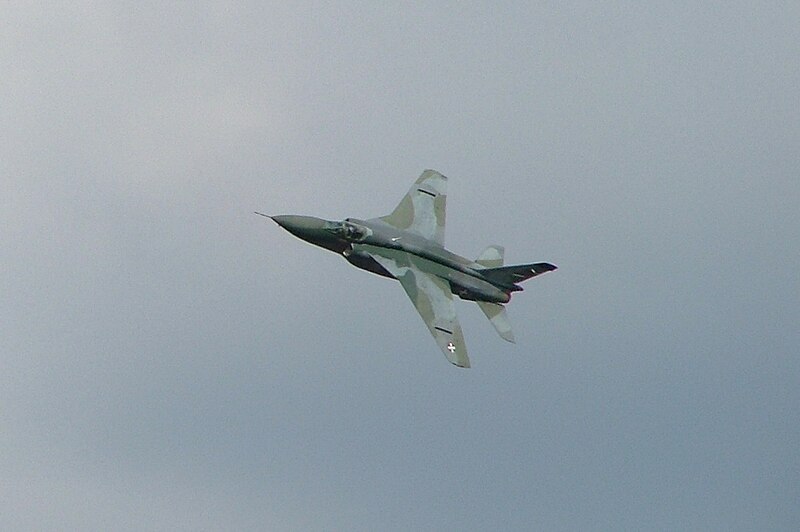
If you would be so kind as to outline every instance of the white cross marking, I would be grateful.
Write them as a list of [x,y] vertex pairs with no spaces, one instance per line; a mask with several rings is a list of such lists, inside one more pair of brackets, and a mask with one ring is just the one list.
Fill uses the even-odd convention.
[[457,350],[456,349],[455,345],[451,342],[449,344],[448,342],[447,349],[452,353],[453,353]]

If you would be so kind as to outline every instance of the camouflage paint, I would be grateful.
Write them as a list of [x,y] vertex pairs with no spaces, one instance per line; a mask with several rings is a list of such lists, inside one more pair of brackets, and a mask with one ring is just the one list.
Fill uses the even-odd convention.
[[515,342],[512,329],[503,304],[509,301],[511,292],[522,290],[516,283],[556,268],[547,262],[503,267],[504,247],[495,245],[487,247],[474,262],[444,249],[447,178],[436,171],[425,170],[390,215],[368,220],[349,218],[342,222],[332,222],[312,217],[289,215],[270,217],[293,235],[311,243],[342,254],[351,264],[368,271],[398,280],[444,354],[452,364],[469,368],[470,362],[453,301],[453,293],[466,300],[475,300],[501,337],[510,342]]

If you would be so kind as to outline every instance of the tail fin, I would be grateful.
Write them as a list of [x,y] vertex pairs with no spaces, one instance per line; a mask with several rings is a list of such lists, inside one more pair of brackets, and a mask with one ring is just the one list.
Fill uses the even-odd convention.
[[500,336],[507,341],[515,344],[515,340],[510,322],[507,315],[505,307],[496,303],[478,301],[477,304],[487,317],[495,328]]
[[490,245],[482,252],[475,262],[487,268],[494,268],[502,266],[504,261],[504,247],[497,245]]
[[502,285],[511,286],[541,274],[557,269],[555,265],[544,263],[538,263],[488,268],[479,272],[491,281]]

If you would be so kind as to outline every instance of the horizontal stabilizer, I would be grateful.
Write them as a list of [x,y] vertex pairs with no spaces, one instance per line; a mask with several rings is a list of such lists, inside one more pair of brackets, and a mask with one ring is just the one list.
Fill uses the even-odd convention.
[[531,264],[517,265],[485,269],[480,271],[481,274],[492,282],[503,285],[510,286],[521,282],[541,274],[557,269],[557,267],[549,263],[535,263]]

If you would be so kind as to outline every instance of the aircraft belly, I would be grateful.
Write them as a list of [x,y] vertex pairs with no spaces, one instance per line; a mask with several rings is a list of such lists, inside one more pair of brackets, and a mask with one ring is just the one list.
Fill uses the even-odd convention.
[[453,289],[453,293],[463,299],[472,300],[505,303],[509,301],[509,295],[488,282],[484,280],[467,274],[458,270],[421,257],[413,257],[417,260],[413,262],[422,270],[440,277],[448,281]]
[[356,252],[352,252],[344,254],[345,259],[351,264],[359,268],[384,277],[395,279],[395,277],[376,261],[366,253]]
[[461,299],[499,303],[506,303],[510,300],[510,296],[505,292],[485,281],[469,276],[465,275],[460,272],[455,272],[459,274],[455,279],[449,279],[453,289],[453,293],[459,296]]
[[[453,289],[453,293],[463,299],[503,303],[509,302],[509,295],[486,281],[470,275],[441,263],[401,250],[382,248],[381,254],[389,256],[395,255],[402,261],[407,261],[421,271],[438,277],[448,281]],[[353,255],[347,259],[349,260],[354,256],[365,256],[369,257],[368,250],[373,247],[369,245],[353,245]]]

